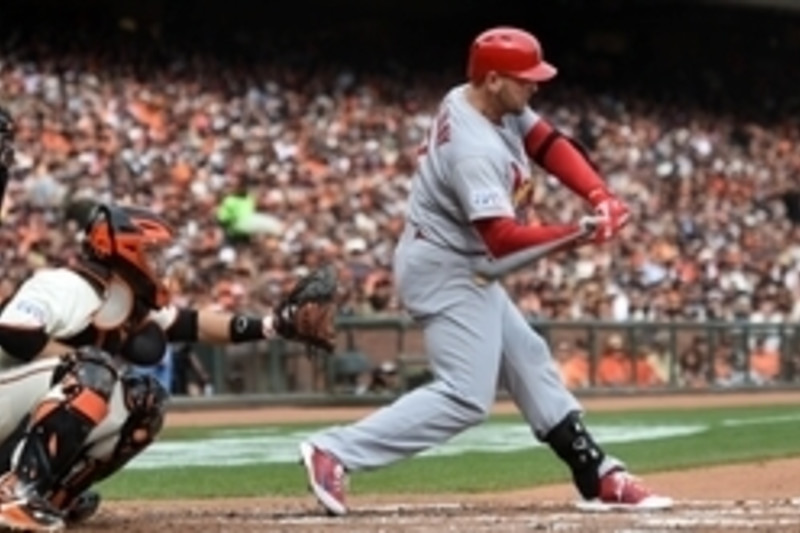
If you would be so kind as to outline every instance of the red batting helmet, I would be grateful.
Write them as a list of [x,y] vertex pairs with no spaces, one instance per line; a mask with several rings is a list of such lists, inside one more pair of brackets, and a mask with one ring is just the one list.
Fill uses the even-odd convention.
[[491,71],[521,79],[534,82],[541,82],[549,80],[556,75],[558,69],[544,61],[541,47],[539,42],[532,34],[520,29],[509,27],[497,27],[485,31],[476,37],[471,46],[468,63],[468,78],[474,82],[479,82]]

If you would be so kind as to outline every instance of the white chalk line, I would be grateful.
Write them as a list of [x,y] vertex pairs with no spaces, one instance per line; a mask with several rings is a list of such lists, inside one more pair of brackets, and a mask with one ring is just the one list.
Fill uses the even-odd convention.
[[440,531],[495,531],[508,533],[519,531],[566,532],[581,531],[606,531],[616,533],[665,533],[724,529],[728,531],[800,531],[800,499],[774,499],[770,500],[678,500],[674,509],[656,511],[588,513],[573,508],[570,502],[558,501],[527,502],[516,504],[485,502],[464,504],[451,502],[411,503],[354,506],[346,517],[329,517],[317,509],[284,509],[249,507],[234,514],[210,511],[188,516],[171,516],[170,520],[190,528],[205,526],[228,528],[246,524],[295,528],[299,531],[396,531],[404,529],[411,531],[430,531],[446,524],[448,528]]
[[787,415],[780,415],[746,418],[737,418],[725,419],[720,422],[720,425],[726,427],[733,427],[757,425],[766,425],[784,422],[795,422],[800,421],[800,414],[789,414]]
[[[676,507],[670,510],[635,512],[590,513],[564,510],[569,507],[562,502],[539,502],[526,506],[498,506],[494,511],[489,503],[482,505],[447,503],[365,506],[354,508],[351,514],[343,518],[332,518],[324,516],[298,516],[282,518],[276,522],[286,525],[310,525],[341,524],[343,520],[354,524],[387,523],[410,526],[429,524],[445,520],[449,524],[471,524],[494,523],[502,530],[502,524],[524,524],[528,527],[543,528],[548,531],[580,530],[589,521],[598,526],[605,524],[615,525],[615,533],[671,531],[707,527],[724,527],[731,530],[748,530],[780,527],[800,531],[800,501],[783,499],[779,500],[743,501],[719,500],[684,500],[676,503]],[[627,524],[620,529],[621,521]]]

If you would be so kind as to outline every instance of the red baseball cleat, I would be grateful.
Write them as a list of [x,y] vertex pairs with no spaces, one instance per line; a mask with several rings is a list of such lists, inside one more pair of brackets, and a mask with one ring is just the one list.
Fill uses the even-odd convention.
[[309,487],[321,505],[332,515],[340,516],[346,514],[345,493],[347,482],[347,475],[344,467],[336,458],[308,443],[301,443],[300,450],[303,464],[307,471]]
[[638,510],[647,511],[668,509],[673,507],[674,503],[672,498],[656,495],[637,478],[626,471],[621,469],[616,469],[609,472],[600,479],[600,493],[596,499],[578,502],[577,507],[587,511]]

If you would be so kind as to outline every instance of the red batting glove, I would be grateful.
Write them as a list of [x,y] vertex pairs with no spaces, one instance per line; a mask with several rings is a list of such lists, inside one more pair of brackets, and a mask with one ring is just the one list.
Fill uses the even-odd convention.
[[603,188],[597,188],[589,194],[588,199],[594,209],[595,215],[601,218],[602,222],[599,225],[597,230],[593,236],[595,242],[602,243],[611,239],[628,223],[630,216],[630,211],[626,204],[614,196],[607,190]]

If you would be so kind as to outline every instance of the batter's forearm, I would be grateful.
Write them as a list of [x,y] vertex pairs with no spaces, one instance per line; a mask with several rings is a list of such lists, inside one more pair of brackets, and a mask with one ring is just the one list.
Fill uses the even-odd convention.
[[560,225],[526,226],[520,225],[513,218],[499,217],[473,221],[475,226],[492,255],[496,258],[502,257],[522,249],[552,241],[573,233],[580,228],[576,225]]
[[589,202],[594,191],[606,188],[606,184],[597,171],[586,153],[572,140],[565,136],[544,120],[539,120],[534,127],[530,130],[525,138],[525,144],[528,155],[538,164],[574,192]]

